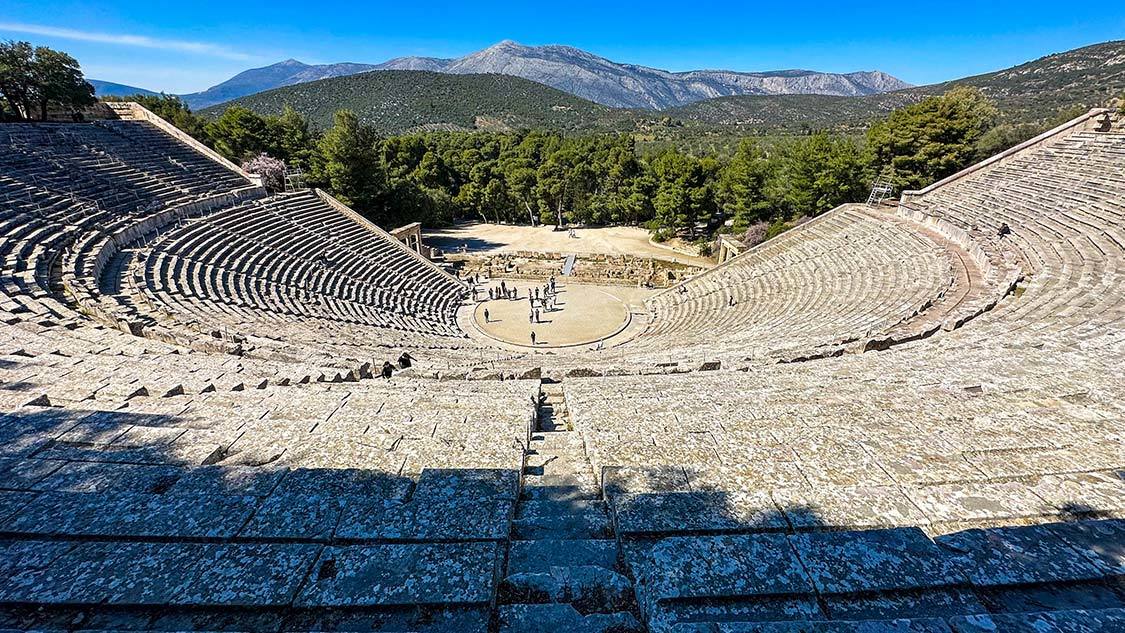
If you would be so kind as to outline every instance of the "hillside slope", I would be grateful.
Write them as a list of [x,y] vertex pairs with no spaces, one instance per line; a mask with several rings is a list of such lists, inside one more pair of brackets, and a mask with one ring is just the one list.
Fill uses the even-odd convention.
[[[1006,123],[1042,123],[1053,119],[1061,110],[1101,106],[1114,96],[1125,93],[1125,40],[1099,44],[1045,57],[1009,69],[938,84],[863,96],[797,95],[743,95],[719,97],[661,111],[605,107],[540,84],[514,77],[494,74],[470,75],[442,74],[426,71],[380,71],[291,86],[239,99],[235,102],[264,114],[277,114],[286,102],[322,126],[328,124],[335,109],[351,108],[386,134],[415,129],[503,129],[537,127],[567,131],[639,131],[649,140],[713,136],[730,138],[748,134],[790,134],[811,130],[862,131],[871,121],[897,108],[960,85],[977,87],[996,102]],[[450,61],[412,58],[411,64],[422,67]]]
[[495,74],[454,75],[423,71],[376,71],[289,86],[248,96],[202,111],[204,115],[215,116],[229,105],[240,105],[262,114],[279,114],[285,105],[290,106],[322,128],[329,126],[336,110],[349,109],[384,135],[423,130],[510,130],[524,128],[543,128],[567,131],[603,129],[627,129],[632,126],[627,114],[521,78]]
[[962,79],[881,94],[844,98],[813,95],[764,96],[735,96],[709,100],[665,111],[668,116],[699,125],[788,131],[807,128],[855,129],[865,127],[872,119],[882,116],[897,107],[918,101],[928,96],[941,94],[956,86],[975,86],[997,103],[1004,121],[1014,123],[1041,123],[1055,117],[1061,110],[1075,108],[1086,109],[1104,105],[1113,97],[1125,93],[1125,41],[1113,41],[1047,56],[1012,68]]
[[309,82],[327,78],[345,76],[372,70],[376,67],[369,64],[343,63],[316,65],[305,64],[296,60],[290,59],[269,66],[248,70],[238,74],[226,81],[200,92],[181,95],[182,99],[193,109],[201,109],[240,97],[280,87]]
[[118,97],[137,95],[155,96],[157,93],[147,89],[106,81],[94,79],[87,79],[87,82],[91,84],[95,89],[95,96],[100,98],[109,96]]
[[840,74],[801,70],[790,70],[750,73],[721,70],[703,70],[675,73],[647,67],[617,63],[570,46],[525,46],[509,40],[462,57],[451,59],[417,56],[396,58],[379,64],[343,63],[311,65],[291,59],[260,68],[249,69],[204,91],[180,95],[191,108],[200,109],[248,95],[281,87],[376,70],[420,70],[453,74],[503,74],[528,79],[601,104],[613,107],[660,109],[725,95],[748,94],[803,94],[864,95],[907,87],[906,83],[879,71]]
[[996,102],[1006,117],[1014,121],[1040,121],[1053,115],[1061,109],[1078,107],[1089,108],[1105,105],[1108,100],[1125,92],[1125,39],[1098,44],[1051,55],[1010,68],[995,72],[905,91],[903,93],[921,96],[941,93],[956,85],[976,86]]
[[431,70],[455,74],[473,74],[492,73],[512,75],[535,81],[604,105],[621,108],[662,109],[726,95],[815,94],[846,96],[866,95],[908,87],[906,83],[879,71],[842,74],[800,70],[789,70],[753,73],[722,70],[699,70],[676,73],[648,67],[618,63],[573,47],[557,45],[527,46],[510,40],[457,59],[406,57],[379,64],[380,69],[403,70]]

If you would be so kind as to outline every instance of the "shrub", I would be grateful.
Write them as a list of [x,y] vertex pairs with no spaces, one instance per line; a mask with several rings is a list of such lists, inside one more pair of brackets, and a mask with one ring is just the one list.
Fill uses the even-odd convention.
[[764,239],[767,240],[773,238],[791,228],[789,224],[784,219],[778,219],[769,225],[765,232]]
[[742,236],[742,242],[748,247],[752,247],[765,241],[768,229],[770,225],[765,222],[758,222],[749,226]]
[[275,192],[284,190],[286,166],[281,160],[271,157],[264,152],[257,156],[242,163],[241,168],[248,173],[261,176],[265,187],[268,191]]

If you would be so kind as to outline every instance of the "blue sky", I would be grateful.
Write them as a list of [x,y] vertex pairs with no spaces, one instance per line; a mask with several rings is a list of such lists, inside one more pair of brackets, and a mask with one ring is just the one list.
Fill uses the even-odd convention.
[[164,2],[160,0],[3,0],[0,4],[0,39],[23,39],[68,51],[78,58],[88,76],[167,92],[186,92],[204,89],[242,70],[292,57],[310,63],[349,61],[376,63],[399,55],[459,56],[508,38],[532,45],[558,43],[580,47],[613,60],[675,70],[718,68],[747,71],[799,68],[839,72],[879,69],[916,84],[930,83],[1003,68],[1056,52],[1111,39],[1125,39],[1125,1],[1089,5],[1031,0],[966,3],[878,2],[860,5],[837,2],[668,2],[657,0],[641,3],[575,0],[560,2],[359,2],[271,0]]

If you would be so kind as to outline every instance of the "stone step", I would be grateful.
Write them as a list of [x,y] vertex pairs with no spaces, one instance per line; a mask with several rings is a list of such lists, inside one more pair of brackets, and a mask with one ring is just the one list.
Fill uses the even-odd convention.
[[508,560],[508,575],[523,573],[548,573],[551,567],[580,566],[593,566],[617,571],[617,543],[612,540],[564,540],[547,539],[531,541],[511,541]]
[[631,581],[620,573],[598,566],[570,566],[566,567],[551,567],[547,571],[510,574],[501,581],[497,593],[497,604],[570,604],[582,614],[597,613],[610,613],[632,610],[636,603]]
[[[943,618],[900,618],[881,620],[792,621],[779,620],[763,622],[729,621],[680,623],[661,629],[673,633],[811,633],[855,633],[861,631],[865,633],[950,633],[951,629]],[[1005,633],[1029,633],[1035,629],[998,629],[991,627],[957,629],[957,633],[997,633],[1001,630]],[[989,616],[971,616],[965,620],[969,623],[978,618],[982,621]],[[1059,631],[1053,628],[1041,630]]]
[[569,486],[587,489],[595,492],[593,497],[579,497],[589,499],[600,499],[600,488],[591,472],[564,472],[546,474],[524,473],[524,489],[545,486]]
[[564,500],[560,501],[546,500],[544,501],[527,501],[520,503],[517,507],[516,518],[539,517],[569,515],[598,511],[604,515],[609,511],[604,501],[596,500]]
[[529,449],[539,454],[572,454],[585,455],[585,446],[579,433],[559,431],[553,432],[546,432],[540,431],[532,434]]
[[568,540],[604,539],[613,537],[612,527],[604,511],[594,511],[576,514],[530,517],[513,520],[511,526],[511,538],[518,540],[537,540],[546,538]]
[[544,476],[573,476],[584,479],[593,479],[589,464],[583,455],[532,454],[526,457],[524,471],[525,475]]
[[602,492],[595,486],[559,482],[555,483],[541,481],[531,485],[525,485],[521,495],[522,501],[533,500],[571,501],[578,500],[600,500]]
[[538,426],[537,430],[543,432],[567,432],[569,429],[565,416],[557,416],[552,413],[545,414],[541,412],[538,421]]
[[644,629],[632,614],[627,612],[604,613],[595,613],[584,616],[568,604],[518,604],[499,607],[498,611],[499,617],[499,632],[504,633],[643,633]]

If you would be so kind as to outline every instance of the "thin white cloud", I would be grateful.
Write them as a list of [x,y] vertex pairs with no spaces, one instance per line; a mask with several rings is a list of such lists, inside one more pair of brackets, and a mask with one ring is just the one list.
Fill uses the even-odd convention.
[[237,61],[257,61],[258,57],[231,49],[225,46],[209,43],[170,39],[164,39],[132,34],[117,34],[93,32],[31,24],[0,22],[0,31],[7,31],[82,41],[174,51],[203,55]]

